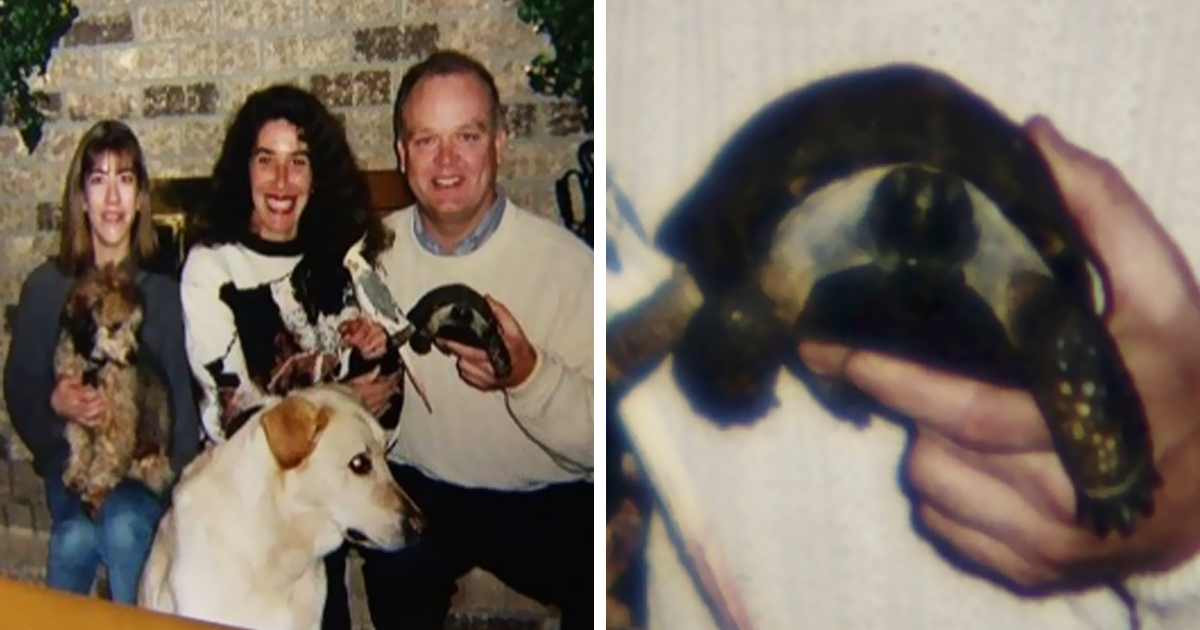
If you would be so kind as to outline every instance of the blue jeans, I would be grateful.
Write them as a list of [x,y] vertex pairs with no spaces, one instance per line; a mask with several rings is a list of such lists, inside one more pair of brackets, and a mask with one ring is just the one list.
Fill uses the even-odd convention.
[[67,492],[60,475],[52,474],[45,480],[47,502],[51,517],[51,525],[47,571],[47,587],[83,595],[90,593],[100,561],[106,566],[113,602],[136,605],[140,576],[164,508],[160,500],[139,482],[124,480],[111,492],[102,506],[95,521],[88,519],[78,496]]

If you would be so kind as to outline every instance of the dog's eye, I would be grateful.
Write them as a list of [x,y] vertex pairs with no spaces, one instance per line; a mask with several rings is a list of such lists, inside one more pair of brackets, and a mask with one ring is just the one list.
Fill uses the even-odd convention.
[[352,472],[357,475],[365,475],[371,472],[372,468],[372,463],[370,458],[365,454],[357,454],[349,461],[349,467]]

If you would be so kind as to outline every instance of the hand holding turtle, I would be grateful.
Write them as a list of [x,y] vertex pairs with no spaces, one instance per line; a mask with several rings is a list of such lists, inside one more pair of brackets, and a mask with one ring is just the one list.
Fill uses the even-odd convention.
[[959,552],[1023,586],[1045,586],[1065,580],[1099,580],[1136,572],[1169,570],[1200,551],[1200,425],[1193,416],[1200,403],[1200,293],[1186,260],[1114,166],[1063,139],[1047,120],[1037,116],[1026,129],[1047,160],[1073,216],[1107,268],[1112,286],[1112,311],[1107,323],[1142,398],[1149,424],[1155,462],[1164,482],[1154,495],[1154,515],[1140,523],[1128,539],[1114,534],[1102,540],[1076,522],[1073,487],[1054,451],[1050,434],[1032,398],[1025,392],[994,387],[879,354],[823,344],[801,343],[800,356],[811,369],[822,374],[843,374],[866,393],[915,420],[917,430],[906,465],[920,522]]
[[482,391],[514,388],[524,383],[532,373],[537,363],[537,353],[510,311],[501,303],[487,294],[485,298],[498,320],[501,337],[511,358],[512,369],[508,378],[501,379],[497,377],[485,350],[438,337],[435,343],[442,351],[456,356],[459,375],[466,383]]

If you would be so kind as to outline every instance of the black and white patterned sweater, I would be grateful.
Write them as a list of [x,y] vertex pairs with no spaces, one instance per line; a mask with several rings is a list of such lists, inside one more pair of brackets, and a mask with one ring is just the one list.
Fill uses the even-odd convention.
[[[366,263],[356,256],[357,245],[343,261],[326,261],[303,257],[296,243],[278,243],[245,236],[239,243],[193,247],[182,269],[181,286],[189,365],[202,390],[199,401],[205,438],[220,443],[240,427],[253,412],[271,399],[287,394],[289,390],[319,382],[344,381],[381,366],[381,374],[391,374],[404,368],[399,349],[392,343],[383,359],[370,363],[341,341],[339,324],[363,315],[384,325],[391,336],[407,325],[401,314],[394,318],[379,318],[368,308],[360,308],[363,290],[355,281],[356,271]],[[402,388],[379,420],[386,431],[395,431],[404,397]]]

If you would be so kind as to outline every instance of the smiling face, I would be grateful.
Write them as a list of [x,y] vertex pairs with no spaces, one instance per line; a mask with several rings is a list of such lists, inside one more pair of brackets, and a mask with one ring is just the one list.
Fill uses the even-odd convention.
[[402,111],[404,134],[396,146],[400,164],[421,207],[434,227],[463,234],[478,223],[496,198],[495,184],[500,157],[506,145],[506,132],[492,123],[491,101],[483,81],[470,74],[458,73],[446,75],[430,75],[416,85]]
[[96,156],[89,171],[84,174],[83,187],[85,210],[89,225],[95,259],[98,265],[122,259],[129,253],[132,229],[138,210],[138,181],[132,158],[126,152],[106,151]]
[[267,122],[259,131],[249,165],[252,200],[251,231],[262,239],[277,242],[291,241],[297,235],[300,217],[308,201],[312,184],[312,174],[307,145],[300,136],[300,129],[288,121],[280,119]]

